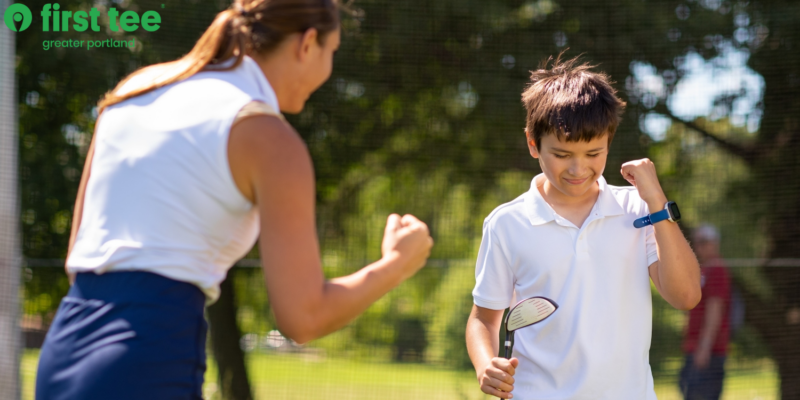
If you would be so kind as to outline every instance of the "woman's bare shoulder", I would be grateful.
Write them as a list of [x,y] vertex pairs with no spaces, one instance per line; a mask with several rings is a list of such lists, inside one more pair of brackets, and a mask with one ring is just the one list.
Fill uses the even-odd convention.
[[256,115],[244,119],[232,127],[228,141],[228,161],[235,183],[245,197],[254,202],[260,187],[293,187],[298,183],[310,183],[313,187],[313,166],[305,143],[296,131],[284,120],[273,115]]
[[237,114],[232,125],[234,126],[238,123],[247,118],[258,116],[273,116],[285,121],[284,116],[279,111],[274,109],[272,106],[260,101],[251,101],[243,107]]

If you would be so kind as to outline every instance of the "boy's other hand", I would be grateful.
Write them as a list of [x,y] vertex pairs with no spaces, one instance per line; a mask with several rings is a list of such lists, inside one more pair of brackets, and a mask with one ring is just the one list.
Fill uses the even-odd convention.
[[494,396],[504,399],[509,399],[513,398],[513,388],[515,370],[519,363],[518,358],[504,359],[506,358],[495,357],[491,361],[483,370],[480,374],[478,378],[481,390],[485,393]]
[[645,158],[638,160],[630,161],[623,164],[621,168],[621,173],[624,179],[637,188],[640,196],[648,205],[651,213],[662,210],[667,201],[659,182],[654,164],[651,160]]

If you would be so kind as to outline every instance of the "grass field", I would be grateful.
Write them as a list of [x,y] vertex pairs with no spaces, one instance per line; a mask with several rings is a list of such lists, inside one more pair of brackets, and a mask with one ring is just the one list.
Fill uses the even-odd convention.
[[[475,400],[494,399],[481,393],[471,372],[455,372],[426,365],[364,362],[344,359],[293,355],[253,354],[249,357],[249,371],[255,397],[259,399],[290,400],[326,399],[349,400],[373,399],[402,400],[410,399]],[[733,371],[728,374],[722,400],[778,400],[777,377],[773,366],[768,363],[756,368],[748,368],[747,372]],[[35,374],[39,351],[25,350],[22,366],[23,388],[23,400],[33,400]],[[682,400],[673,379],[656,380],[656,391],[660,400]],[[214,377],[216,373],[215,366],[210,363],[204,388],[205,398],[211,400],[220,399]]]

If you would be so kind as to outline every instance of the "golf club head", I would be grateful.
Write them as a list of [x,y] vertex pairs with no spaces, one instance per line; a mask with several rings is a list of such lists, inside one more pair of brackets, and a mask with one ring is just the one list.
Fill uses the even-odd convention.
[[512,332],[517,330],[540,322],[547,318],[555,312],[558,306],[554,301],[544,297],[538,296],[534,296],[523,300],[519,302],[510,309],[505,322],[505,327],[507,332]]

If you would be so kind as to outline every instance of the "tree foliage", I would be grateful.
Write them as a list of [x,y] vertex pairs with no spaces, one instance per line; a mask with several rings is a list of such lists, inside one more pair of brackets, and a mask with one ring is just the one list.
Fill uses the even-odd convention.
[[[433,259],[466,259],[473,257],[483,217],[495,206],[514,197],[499,194],[511,186],[523,191],[538,167],[528,154],[523,131],[525,115],[519,99],[529,72],[543,60],[569,47],[568,56],[580,55],[610,75],[629,106],[615,138],[605,175],[612,184],[624,184],[616,169],[623,161],[651,154],[658,162],[669,195],[682,200],[689,225],[736,199],[725,229],[741,243],[750,237],[758,243],[732,247],[739,257],[800,258],[800,204],[799,111],[800,59],[792,49],[800,43],[800,4],[787,1],[753,0],[747,3],[724,0],[661,1],[475,0],[410,1],[358,0],[354,15],[343,20],[344,35],[332,78],[311,98],[303,112],[289,119],[306,141],[314,159],[317,181],[320,235],[328,274],[344,273],[378,256],[381,230],[387,212],[414,212],[430,223],[437,244]],[[135,49],[42,49],[42,39],[118,37],[119,33],[42,32],[37,18],[29,30],[17,35],[22,207],[25,257],[34,258],[64,258],[77,184],[94,123],[94,103],[123,76],[141,66],[175,58],[187,52],[217,11],[228,5],[221,2],[123,0],[117,3],[76,1],[61,6],[69,11],[93,7],[160,11],[163,22],[160,31],[125,34],[140,43]],[[748,66],[764,79],[760,130],[746,135],[712,117],[683,122],[666,105],[685,75],[688,53],[712,60],[730,47],[749,53]],[[800,325],[787,325],[787,314],[800,307],[800,269],[763,268],[754,279],[742,279],[749,308],[765,311],[748,319],[768,343],[781,369],[783,398],[800,398],[800,356],[794,348],[800,335]],[[399,315],[419,319],[443,331],[458,332],[455,326],[425,320],[425,297],[454,285],[444,272],[429,272],[387,297],[346,332],[365,342],[389,344],[398,338],[392,317]],[[639,128],[644,116],[656,112],[674,120],[673,129],[684,129],[680,140],[674,135],[658,145]],[[739,160],[721,157],[719,163],[687,162],[683,140],[705,142]],[[634,65],[648,65],[665,86],[661,93],[644,91],[631,70]],[[738,94],[727,93],[718,100],[723,116],[730,114]],[[272,328],[270,320],[255,321],[240,316],[240,324]],[[711,182],[716,184],[714,196],[695,201]],[[703,172],[727,164],[723,179]],[[263,304],[238,299],[242,307],[263,311]],[[38,11],[45,0],[25,4]]]

